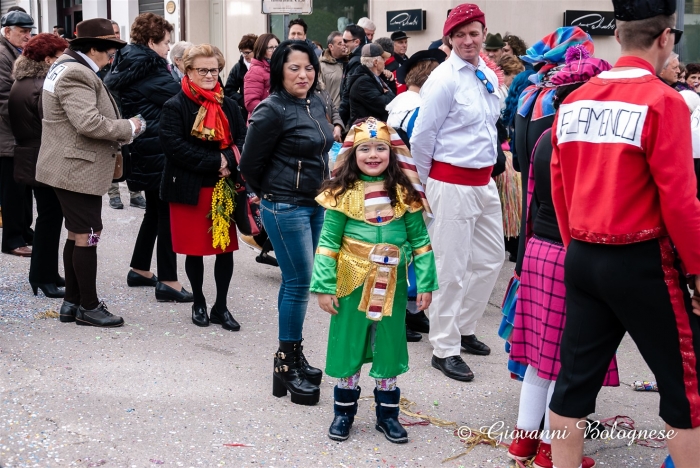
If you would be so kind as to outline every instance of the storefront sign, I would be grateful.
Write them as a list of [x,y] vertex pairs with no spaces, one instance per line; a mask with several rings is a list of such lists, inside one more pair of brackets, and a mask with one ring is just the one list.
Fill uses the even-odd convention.
[[307,15],[312,13],[313,9],[313,0],[262,0],[262,14],[303,14]]
[[387,11],[387,32],[402,31],[420,31],[426,29],[426,11],[418,9],[410,10]]
[[564,26],[578,26],[591,35],[602,35],[613,36],[616,28],[616,24],[614,16],[614,12],[600,11],[579,11],[567,10],[564,14]]

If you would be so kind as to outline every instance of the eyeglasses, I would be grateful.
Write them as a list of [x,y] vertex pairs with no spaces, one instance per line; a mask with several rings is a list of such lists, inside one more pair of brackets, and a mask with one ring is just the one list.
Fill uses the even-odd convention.
[[269,46],[265,49],[270,50],[272,50],[273,51],[277,49],[279,47],[277,46]]
[[347,44],[348,43],[352,42],[357,39],[351,38],[353,39],[347,39],[343,38],[343,42]]
[[251,53],[252,55],[252,51],[240,51],[241,53],[242,54],[246,56],[250,55]]
[[490,82],[482,71],[476,68],[475,73],[476,77],[483,83],[489,93],[494,93],[495,89],[491,82]]
[[661,36],[666,30],[667,29],[669,29],[672,34],[674,34],[674,45],[677,45],[680,41],[683,34],[683,30],[681,30],[673,28],[665,28],[654,36],[653,35],[653,39],[655,39]]
[[214,77],[218,76],[221,70],[222,69],[216,68],[209,69],[205,68],[195,68],[199,75],[203,77],[208,75],[209,73],[213,77]]

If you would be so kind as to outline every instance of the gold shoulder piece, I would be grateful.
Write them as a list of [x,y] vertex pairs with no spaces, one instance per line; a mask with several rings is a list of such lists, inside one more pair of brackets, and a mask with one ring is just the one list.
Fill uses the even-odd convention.
[[362,221],[364,221],[364,185],[361,181],[357,181],[354,186],[350,188],[336,200],[334,194],[329,191],[325,191],[316,197],[316,201],[324,208],[341,212],[350,218]]
[[413,213],[419,211],[423,208],[422,204],[419,200],[418,202],[414,201],[409,204],[404,203],[407,196],[407,189],[400,185],[397,189],[397,206],[394,208],[397,212],[396,217],[402,216],[407,211]]

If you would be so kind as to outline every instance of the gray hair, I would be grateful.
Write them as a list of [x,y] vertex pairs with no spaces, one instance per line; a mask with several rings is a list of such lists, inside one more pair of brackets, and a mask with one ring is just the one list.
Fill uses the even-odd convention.
[[371,20],[367,17],[363,17],[358,20],[357,25],[362,28],[364,29],[368,29],[374,31],[376,30],[376,26],[372,20]]
[[375,67],[375,62],[382,57],[361,57],[360,59],[361,65],[363,65],[370,69]]
[[173,45],[170,51],[170,58],[173,62],[175,58],[180,59],[183,57],[185,50],[193,45],[191,42],[183,41],[179,41]]
[[117,25],[119,28],[119,25],[116,21],[112,20],[110,20],[111,24],[113,25]]
[[382,37],[382,38],[375,39],[374,42],[375,43],[382,47],[383,50],[388,53],[393,55],[394,51],[394,46],[393,42],[390,38],[386,37]]
[[341,36],[343,34],[338,31],[334,31],[332,32],[331,32],[327,39],[327,45],[331,45],[336,37]]
[[679,56],[677,53],[673,52],[671,52],[671,53],[665,62],[664,61],[663,69],[666,69],[675,58],[676,60]]

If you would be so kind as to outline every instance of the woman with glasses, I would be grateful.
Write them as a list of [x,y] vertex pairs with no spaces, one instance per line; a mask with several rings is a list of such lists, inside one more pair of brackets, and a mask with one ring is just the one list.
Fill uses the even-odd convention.
[[282,281],[278,298],[279,324],[279,347],[275,357],[273,396],[282,397],[291,391],[293,403],[312,405],[318,402],[322,375],[321,370],[310,366],[302,351],[302,329],[308,303],[314,253],[318,244],[325,211],[314,201],[322,182],[329,177],[328,153],[333,143],[333,130],[327,119],[324,104],[314,91],[318,83],[319,62],[317,56],[305,41],[284,41],[274,53],[271,64],[271,95],[257,107],[251,116],[240,168],[248,184],[261,200],[262,220],[276,253],[282,275]]
[[[173,251],[170,228],[170,210],[167,202],[160,200],[159,193],[165,156],[160,141],[158,130],[163,104],[181,90],[180,84],[174,80],[168,68],[167,55],[170,49],[170,37],[174,27],[162,17],[151,13],[144,13],[136,17],[131,27],[131,43],[117,53],[105,82],[111,93],[120,98],[122,111],[129,115],[140,115],[147,121],[147,129],[143,136],[129,145],[132,167],[131,174],[127,176],[127,184],[132,191],[144,191],[146,202],[144,217],[136,240],[126,280],[129,287],[155,287],[155,298],[159,301],[193,302],[192,294],[185,290],[178,280],[176,255]],[[157,238],[157,276],[149,270]]]
[[258,36],[254,34],[245,34],[242,38],[238,46],[241,55],[239,60],[232,68],[225,83],[224,94],[230,98],[237,102],[243,113],[245,111],[244,92],[244,80],[245,76],[252,65],[253,53],[254,44]]
[[249,116],[253,111],[260,102],[269,96],[270,92],[270,60],[279,43],[278,39],[274,34],[266,33],[259,36],[255,42],[253,49],[253,57],[251,66],[244,79],[244,87],[246,91],[244,95],[244,103]]
[[[220,324],[225,330],[238,331],[240,327],[227,308],[227,296],[234,266],[233,253],[238,247],[233,223],[228,229],[229,243],[216,248],[212,247],[216,237],[210,216],[217,183],[223,178],[235,177],[237,164],[233,147],[242,148],[246,133],[245,123],[236,102],[224,96],[218,77],[226,61],[219,49],[209,44],[203,44],[187,48],[183,57],[185,72],[182,82],[182,91],[164,104],[160,122],[160,141],[165,154],[165,161],[160,195],[163,200],[169,203],[173,251],[186,255],[185,268],[193,292],[192,320],[195,325],[205,328],[209,323]],[[216,287],[216,298],[209,317],[203,292],[204,272],[203,256],[216,255],[213,274]]]
[[60,312],[60,321],[103,327],[117,327],[123,325],[123,319],[110,313],[104,302],[99,300],[96,289],[97,267],[97,248],[103,228],[101,213],[103,203],[102,198],[107,192],[114,177],[120,175],[120,146],[130,142],[145,130],[146,123],[139,116],[122,120],[118,107],[98,75],[98,71],[109,63],[116,50],[127,45],[115,35],[110,19],[95,18],[76,24],[76,37],[49,71],[43,85],[42,104],[43,113],[41,145],[36,166],[36,181],[53,187],[61,207],[68,235],[63,252],[65,279],[65,296]]

